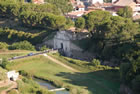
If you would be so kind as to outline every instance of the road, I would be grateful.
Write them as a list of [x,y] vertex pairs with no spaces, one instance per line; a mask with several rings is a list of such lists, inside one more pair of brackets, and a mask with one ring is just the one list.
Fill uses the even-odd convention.
[[11,60],[15,60],[24,58],[32,56],[40,55],[46,53],[53,52],[57,52],[59,50],[46,50],[46,51],[35,53],[34,52],[31,56],[30,54],[28,55],[23,56],[19,56],[7,59],[10,61]]

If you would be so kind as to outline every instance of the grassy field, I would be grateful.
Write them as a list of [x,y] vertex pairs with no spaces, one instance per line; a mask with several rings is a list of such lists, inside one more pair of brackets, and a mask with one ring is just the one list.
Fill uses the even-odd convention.
[[26,51],[22,50],[23,51],[19,50],[0,50],[0,58],[11,58],[17,56],[27,55],[27,54],[32,52],[35,53],[35,51],[28,51],[24,50]]
[[[24,70],[40,78],[47,79],[45,80],[50,80],[56,82],[54,83],[63,87],[72,88],[71,91],[75,93],[72,94],[78,94],[78,91],[72,89],[75,89],[73,88],[79,89],[79,94],[88,94],[86,93],[85,93],[84,89],[88,90],[90,93],[91,94],[119,94],[119,88],[120,84],[119,79],[119,74],[118,70],[107,70],[93,71],[86,69],[83,67],[76,65],[69,64],[71,66],[81,71],[82,72],[77,72],[75,73],[68,69],[67,69],[60,65],[58,65],[55,63],[49,60],[45,57],[40,55],[41,56],[36,56],[30,57],[25,59],[17,60],[8,65],[8,67],[9,69]],[[66,64],[68,64],[68,60]],[[61,61],[63,61],[62,59]],[[81,62],[82,64],[82,61]]]

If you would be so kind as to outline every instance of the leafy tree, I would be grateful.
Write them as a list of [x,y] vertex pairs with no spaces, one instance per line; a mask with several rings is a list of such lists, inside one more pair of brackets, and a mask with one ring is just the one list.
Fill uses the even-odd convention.
[[101,29],[100,25],[105,24],[110,20],[111,14],[109,12],[105,11],[95,11],[93,12],[92,12],[84,16],[86,22],[85,26],[86,28],[87,29],[92,32],[96,31],[96,30],[100,29],[104,30],[103,26]]
[[69,0],[45,0],[46,2],[56,5],[58,9],[59,8],[62,12],[63,13],[67,13],[73,10],[73,6],[71,4]]
[[18,94],[18,92],[14,89],[13,89],[9,91],[8,94]]
[[43,51],[49,49],[45,46],[47,45],[45,45],[41,47],[40,50],[41,51]]
[[75,26],[80,29],[83,29],[85,26],[85,19],[81,17],[79,19],[78,17],[75,23]]
[[0,42],[0,49],[8,49],[8,44],[4,42]]
[[0,28],[0,40],[6,41],[7,42],[8,41],[12,43],[18,41],[28,40],[29,41],[33,43],[34,44],[35,44],[39,43],[42,39],[41,35],[37,34],[28,33],[28,32],[19,31],[11,29],[6,28],[2,29],[4,28]]
[[28,50],[33,50],[31,51],[35,50],[35,48],[30,42],[26,41],[20,41],[22,42],[17,42],[12,44],[12,45],[9,46],[9,49],[14,50],[15,49]]
[[96,66],[100,65],[100,61],[97,59],[93,59],[92,61],[92,65],[95,66]]
[[67,29],[71,28],[69,27],[74,27],[75,26],[75,22],[73,21],[69,18],[66,19],[66,24],[64,28]]
[[132,18],[132,16],[133,12],[131,7],[127,6],[126,7],[119,9],[117,12],[118,15],[126,18]]
[[9,64],[9,62],[7,58],[4,58],[3,57],[2,62],[0,66],[3,66],[1,67],[6,68],[7,64]]

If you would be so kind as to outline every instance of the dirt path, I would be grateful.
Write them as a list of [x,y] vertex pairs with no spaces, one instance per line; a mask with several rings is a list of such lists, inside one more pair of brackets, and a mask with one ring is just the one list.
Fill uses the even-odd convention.
[[0,88],[3,87],[5,87],[13,83],[9,80],[4,80],[6,81],[1,81],[0,84]]
[[10,85],[12,85],[10,87],[2,91],[1,94],[7,94],[7,92],[13,89],[16,89],[17,87],[17,83],[13,81],[6,81],[6,83],[2,83],[1,82],[0,87],[4,87]]
[[52,57],[47,55],[48,54],[42,54],[45,56],[49,59],[55,63],[60,65],[74,72],[80,72],[80,71],[73,68],[65,64],[64,64],[61,62]]

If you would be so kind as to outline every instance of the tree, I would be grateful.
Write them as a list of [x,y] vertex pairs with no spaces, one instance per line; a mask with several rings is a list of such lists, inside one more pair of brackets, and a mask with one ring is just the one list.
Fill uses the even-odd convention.
[[0,42],[0,49],[8,49],[8,44],[4,42]]
[[85,26],[85,19],[82,17],[79,18],[78,17],[75,23],[75,26],[80,29],[83,29]]
[[133,12],[131,7],[127,6],[126,7],[119,9],[117,12],[118,15],[126,18],[132,18],[132,16]]
[[41,47],[40,50],[41,51],[43,51],[49,49],[45,46],[47,45],[45,45]]
[[30,50],[34,51],[35,49],[35,48],[30,42],[26,41],[20,41],[22,42],[17,42],[12,44],[12,45],[9,46],[9,49],[13,50],[16,49],[26,50]]
[[110,20],[111,14],[109,12],[105,11],[95,11],[93,12],[92,12],[84,16],[86,22],[85,26],[86,30],[87,28],[89,32],[94,32],[98,30],[99,31],[98,29],[100,29],[104,30],[104,27],[101,28],[100,26],[102,25],[102,27],[104,23],[104,25]]
[[2,61],[1,66],[4,68],[6,68],[7,64],[9,64],[9,62],[7,58],[3,58]]
[[100,61],[97,59],[93,59],[92,61],[92,65],[95,66],[96,66],[100,65]]

